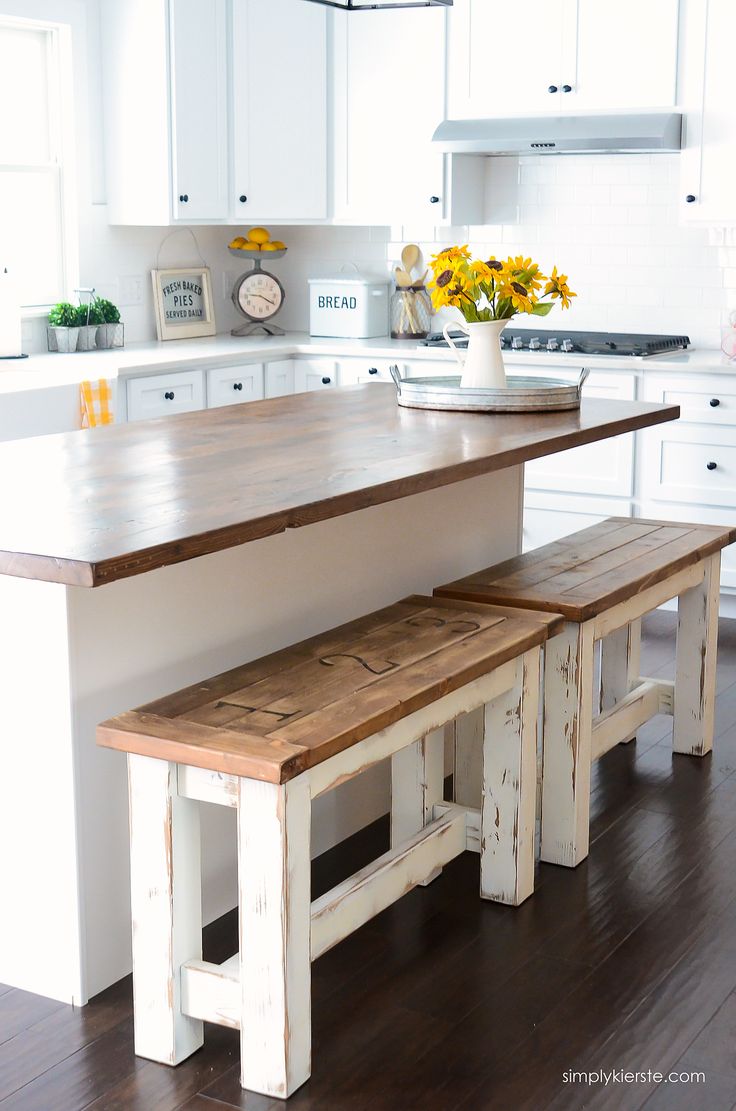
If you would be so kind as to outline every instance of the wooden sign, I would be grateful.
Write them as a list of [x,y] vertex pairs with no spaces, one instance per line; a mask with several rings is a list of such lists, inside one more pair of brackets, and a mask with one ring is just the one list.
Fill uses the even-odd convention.
[[214,335],[216,331],[210,270],[205,267],[179,269],[153,270],[152,277],[158,339],[163,340],[189,338]]

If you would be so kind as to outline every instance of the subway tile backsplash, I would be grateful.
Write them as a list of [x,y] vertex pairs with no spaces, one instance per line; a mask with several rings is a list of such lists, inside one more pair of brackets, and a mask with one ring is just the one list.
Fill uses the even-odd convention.
[[[631,331],[686,332],[697,346],[718,347],[721,325],[736,306],[736,232],[681,225],[679,155],[546,156],[488,159],[486,206],[488,225],[450,228],[408,224],[400,227],[364,229],[305,227],[281,229],[291,249],[282,266],[289,299],[283,315],[287,328],[308,328],[307,277],[332,271],[342,262],[351,262],[368,271],[392,270],[406,241],[418,241],[427,259],[440,247],[456,241],[468,242],[480,255],[532,254],[544,268],[555,264],[568,275],[578,297],[564,317],[565,327]],[[561,317],[557,309],[544,326]]]

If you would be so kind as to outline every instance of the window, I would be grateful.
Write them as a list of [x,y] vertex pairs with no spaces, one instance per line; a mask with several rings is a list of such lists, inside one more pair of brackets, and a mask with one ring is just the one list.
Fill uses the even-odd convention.
[[63,157],[65,141],[63,118],[71,114],[72,104],[62,104],[61,30],[29,21],[0,21],[0,151],[0,266],[15,276],[21,303],[25,308],[48,305],[62,299],[69,284],[65,270],[68,190]]

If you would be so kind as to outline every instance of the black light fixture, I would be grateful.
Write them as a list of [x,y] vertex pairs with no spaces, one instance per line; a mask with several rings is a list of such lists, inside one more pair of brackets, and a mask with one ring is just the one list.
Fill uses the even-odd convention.
[[378,10],[408,8],[437,7],[448,7],[453,5],[453,0],[404,0],[393,2],[378,3],[367,0],[308,0],[308,2],[318,3],[341,11]]

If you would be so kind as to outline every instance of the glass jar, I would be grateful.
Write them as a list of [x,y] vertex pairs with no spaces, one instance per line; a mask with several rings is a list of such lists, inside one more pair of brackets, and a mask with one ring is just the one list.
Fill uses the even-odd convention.
[[423,284],[405,287],[396,287],[392,295],[390,307],[391,337],[398,339],[420,339],[429,335],[432,312],[431,297]]

